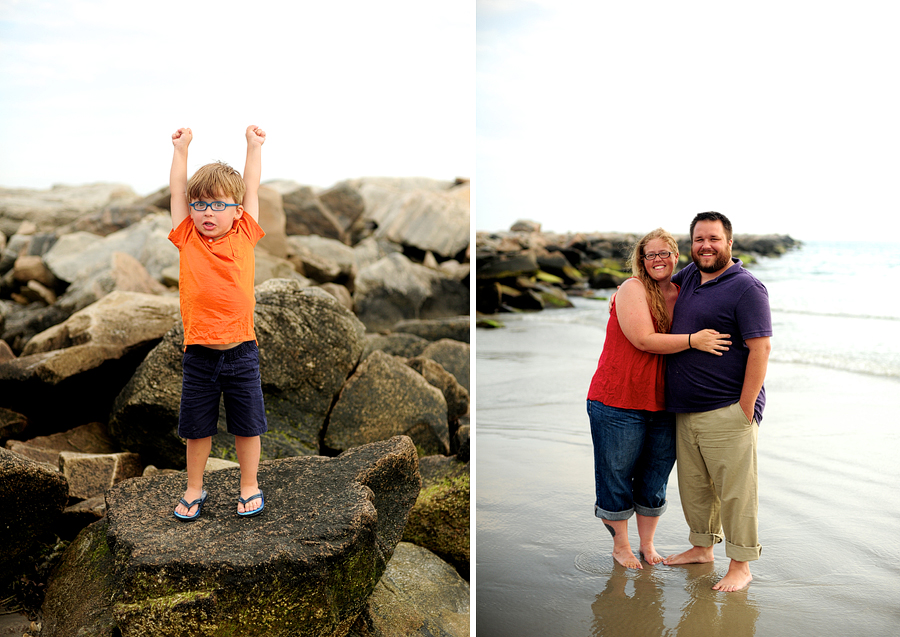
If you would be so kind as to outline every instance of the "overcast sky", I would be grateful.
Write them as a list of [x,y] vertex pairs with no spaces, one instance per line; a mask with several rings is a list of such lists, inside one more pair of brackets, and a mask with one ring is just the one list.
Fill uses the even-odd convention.
[[79,184],[104,181],[126,183],[143,195],[167,184],[172,154],[171,133],[183,125],[193,128],[189,170],[218,159],[243,170],[246,125],[256,124],[268,132],[263,157],[263,179],[288,179],[325,188],[342,179],[374,175],[452,178],[474,174],[474,111],[475,7],[473,2],[404,0],[307,2],[160,0],[138,3],[115,0],[0,0],[0,187],[46,188],[56,183]]
[[477,230],[505,230],[518,218],[534,219],[551,231],[648,231],[658,226],[684,234],[694,213],[715,209],[730,216],[736,232],[786,233],[801,239],[896,240],[900,224],[897,193],[900,162],[900,84],[897,80],[900,55],[900,4],[886,1],[818,2],[782,0],[741,3],[708,1],[578,2],[566,0],[477,0]]

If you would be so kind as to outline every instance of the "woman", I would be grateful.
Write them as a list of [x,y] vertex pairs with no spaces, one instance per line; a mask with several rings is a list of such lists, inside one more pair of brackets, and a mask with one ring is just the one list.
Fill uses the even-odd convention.
[[636,512],[641,557],[652,565],[664,560],[654,549],[653,539],[659,518],[666,508],[666,484],[675,460],[675,417],[664,410],[664,355],[694,348],[718,355],[727,350],[729,335],[706,329],[693,334],[668,334],[679,287],[670,281],[679,257],[675,238],[663,229],[657,229],[643,237],[634,247],[631,258],[633,277],[627,280],[613,297],[603,350],[589,390],[587,405],[594,448],[596,492],[595,515],[601,518],[614,539],[613,557],[626,568],[642,569],[641,563],[632,552],[628,537],[627,520]]

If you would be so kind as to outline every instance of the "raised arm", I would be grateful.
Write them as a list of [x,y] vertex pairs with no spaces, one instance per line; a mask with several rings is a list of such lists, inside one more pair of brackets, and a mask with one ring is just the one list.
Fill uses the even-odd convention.
[[187,183],[187,165],[188,147],[192,139],[192,133],[190,128],[180,128],[171,136],[174,147],[174,152],[170,175],[170,205],[173,229],[178,227],[190,214],[189,204],[186,193]]
[[618,320],[624,334],[631,344],[640,350],[655,354],[672,354],[692,348],[721,356],[731,343],[729,334],[721,334],[714,330],[706,329],[690,334],[662,334],[655,331],[643,284],[635,279],[629,279],[619,289],[616,296],[616,308]]
[[250,215],[257,223],[259,218],[259,204],[258,193],[261,175],[261,147],[265,140],[266,136],[265,132],[254,124],[246,128],[247,152],[243,177],[246,189],[243,201],[243,208],[245,213]]

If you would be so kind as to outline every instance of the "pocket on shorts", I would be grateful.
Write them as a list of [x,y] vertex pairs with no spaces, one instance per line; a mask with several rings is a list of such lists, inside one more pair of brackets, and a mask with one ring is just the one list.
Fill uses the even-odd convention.
[[740,404],[740,401],[732,405],[731,409],[737,411],[736,417],[740,418],[741,422],[749,426],[753,424],[753,419],[748,420],[747,417]]

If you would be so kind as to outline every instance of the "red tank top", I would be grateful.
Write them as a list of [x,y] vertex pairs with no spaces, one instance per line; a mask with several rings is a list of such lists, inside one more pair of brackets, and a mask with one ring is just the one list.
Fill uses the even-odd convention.
[[[665,361],[664,355],[653,354],[636,349],[623,333],[618,321],[614,297],[612,304],[603,348],[596,371],[592,379],[587,399],[598,401],[608,406],[626,409],[635,409],[651,411],[665,411],[664,389]],[[658,326],[654,318],[654,328],[658,331]]]

